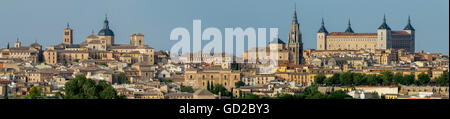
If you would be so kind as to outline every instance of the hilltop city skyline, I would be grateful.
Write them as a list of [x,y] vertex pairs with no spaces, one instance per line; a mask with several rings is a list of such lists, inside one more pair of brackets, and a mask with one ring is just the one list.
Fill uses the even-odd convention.
[[[439,22],[442,21],[448,21],[448,15],[448,11],[438,11],[441,9],[448,9],[448,6],[430,8],[429,10],[436,14],[428,14],[409,8],[402,8],[405,6],[413,7],[422,1],[412,1],[396,8],[387,8],[375,11],[369,10],[364,10],[358,11],[351,7],[331,11],[335,6],[329,1],[310,2],[300,1],[285,1],[272,4],[273,7],[267,7],[274,2],[265,1],[261,1],[262,4],[251,10],[244,7],[252,2],[243,2],[238,4],[237,2],[228,2],[224,5],[229,5],[234,4],[238,6],[233,10],[226,10],[226,8],[219,7],[208,12],[193,8],[186,11],[187,14],[179,13],[169,8],[160,8],[162,11],[154,12],[158,7],[147,7],[128,9],[131,6],[140,4],[153,6],[152,2],[136,1],[128,2],[125,4],[117,5],[122,2],[115,1],[107,2],[105,7],[95,7],[96,11],[88,11],[95,8],[89,6],[82,12],[74,12],[75,9],[83,4],[76,4],[66,8],[67,13],[58,14],[51,9],[57,9],[51,7],[35,11],[20,8],[28,6],[21,1],[7,3],[2,5],[16,4],[20,7],[11,8],[3,21],[2,26],[7,26],[0,29],[5,35],[0,36],[1,42],[9,42],[12,46],[18,37],[25,46],[31,44],[36,41],[44,46],[60,44],[63,36],[60,29],[65,27],[68,22],[73,30],[74,28],[74,43],[81,43],[93,31],[98,32],[102,26],[101,22],[105,14],[108,14],[111,25],[111,29],[116,32],[116,43],[127,43],[131,34],[140,32],[146,35],[145,43],[155,48],[155,50],[167,50],[174,42],[169,40],[170,30],[180,27],[192,28],[192,19],[203,19],[203,27],[217,27],[221,29],[229,27],[278,27],[281,40],[287,42],[287,32],[289,28],[290,17],[296,3],[297,7],[300,27],[303,37],[304,49],[308,48],[317,49],[316,38],[316,33],[319,29],[321,20],[323,18],[329,31],[343,32],[346,28],[348,19],[351,20],[354,32],[359,33],[364,33],[375,32],[377,27],[382,23],[383,14],[386,14],[387,24],[394,29],[402,29],[407,24],[408,16],[411,16],[412,25],[418,30],[416,34],[416,52],[423,49],[427,52],[432,52],[448,54],[448,41],[448,22]],[[205,8],[211,8],[216,3],[212,2],[200,1],[189,3],[196,5],[205,6]],[[319,3],[327,3],[322,5],[330,9],[317,9],[309,7],[307,4],[316,4]],[[431,5],[439,5],[449,1],[431,1],[422,4]],[[224,17],[235,17],[239,19],[223,21]],[[388,4],[388,2],[383,0],[373,4]],[[174,3],[172,2],[157,2],[162,5]],[[0,8],[3,13],[8,7],[7,6]],[[339,1],[343,3],[355,2],[356,1]],[[435,12],[447,13],[447,14],[439,15]],[[342,15],[335,15],[336,12],[342,12]],[[214,14],[225,14],[223,17]],[[186,7],[175,5],[179,8],[184,8]],[[118,11],[118,9],[127,9],[124,11]],[[355,4],[364,4],[357,1]],[[173,19],[177,16],[181,17],[178,19]],[[36,4],[44,4],[46,1]],[[39,16],[49,16],[47,17],[37,17]],[[432,28],[437,30],[427,30]],[[57,2],[54,4],[63,4]],[[10,20],[19,18],[19,20]],[[150,11],[147,13],[142,11]],[[18,27],[11,27],[14,25]],[[6,45],[0,47],[4,48]]]
[[[328,12],[320,18],[318,27],[310,20],[319,16],[309,16],[310,11],[301,11],[309,8],[302,5],[298,7],[296,1],[286,5],[282,14],[288,14],[289,21],[285,22],[276,18],[252,18],[259,15],[250,15],[230,17],[234,13],[244,14],[249,13],[259,14],[265,11],[228,11],[223,20],[214,20],[214,14],[211,18],[184,18],[185,14],[172,14],[187,22],[175,20],[151,27],[144,27],[165,19],[166,11],[160,11],[160,17],[150,20],[120,16],[124,14],[132,14],[132,8],[128,11],[107,11],[105,16],[94,14],[99,12],[88,12],[83,14],[94,16],[85,17],[80,23],[78,17],[70,17],[65,26],[54,32],[50,31],[58,22],[52,23],[45,27],[35,27],[50,21],[61,21],[50,16],[40,16],[36,18],[49,20],[26,19],[23,23],[32,25],[21,30],[37,36],[49,33],[53,36],[59,36],[55,42],[50,36],[46,41],[37,39],[33,42],[24,38],[14,39],[12,44],[4,44],[6,48],[0,48],[0,99],[448,99],[449,91],[449,56],[441,53],[448,49],[447,43],[440,47],[445,40],[438,39],[449,35],[427,21],[432,17],[425,17],[415,12],[401,20],[405,11],[380,10],[374,13],[345,20],[345,29],[336,30],[336,18],[342,19],[342,15],[337,17],[329,17]],[[95,24],[88,34],[83,31],[87,24]],[[166,28],[172,28],[168,40],[164,34]],[[378,19],[376,13],[387,11]],[[436,27],[433,31],[422,25]],[[234,3],[238,6],[250,3]],[[361,25],[361,19],[371,19],[363,20],[365,24]],[[266,40],[269,35],[269,42],[259,41]],[[133,1],[136,5],[142,1]],[[94,22],[98,17],[103,19]],[[143,16],[148,14],[137,14]]]

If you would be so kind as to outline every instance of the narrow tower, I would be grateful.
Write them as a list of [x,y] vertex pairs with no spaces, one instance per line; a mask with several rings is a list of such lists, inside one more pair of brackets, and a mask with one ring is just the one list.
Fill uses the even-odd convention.
[[387,49],[392,48],[391,41],[391,29],[387,24],[386,20],[386,16],[384,14],[383,21],[382,26],[381,24],[377,31],[377,48],[375,49]]
[[132,34],[130,37],[130,45],[131,45],[135,46],[140,47],[144,46],[144,35],[142,33],[138,33],[136,34]]
[[296,8],[295,8],[292,22],[291,27],[289,34],[289,39],[287,47],[288,47],[289,51],[289,61],[296,64],[302,64],[303,62],[303,50],[302,35],[299,29],[299,24],[297,18]]
[[16,40],[14,47],[15,45],[15,48],[17,48],[21,47],[21,41],[20,43],[18,36],[17,38],[17,42]]
[[410,46],[408,50],[409,52],[414,53],[415,51],[415,29],[411,24],[411,20],[409,15],[408,18],[408,22],[404,29],[402,29],[410,34],[409,41],[410,39]]
[[69,23],[67,23],[67,25],[65,29],[64,30],[63,44],[66,45],[72,45],[73,43],[73,31],[70,27]]
[[318,32],[317,33],[317,49],[320,50],[327,50],[327,46],[326,37],[328,34],[328,32],[325,27],[324,19],[322,17],[322,21],[321,26]]

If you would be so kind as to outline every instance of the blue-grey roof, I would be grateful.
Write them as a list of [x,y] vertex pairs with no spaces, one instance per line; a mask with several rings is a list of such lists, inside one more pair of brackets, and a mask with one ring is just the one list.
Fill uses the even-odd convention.
[[408,22],[407,26],[405,26],[404,30],[410,30],[414,31],[415,30],[413,26],[411,25],[411,21],[409,16],[408,18]]
[[318,32],[319,33],[324,33],[328,34],[328,32],[325,27],[324,24],[324,20],[322,19],[321,27]]
[[354,33],[353,29],[351,28],[351,24],[349,19],[348,24],[348,26],[346,30],[345,31],[345,32],[350,33]]
[[100,30],[98,34],[100,36],[114,36],[114,32],[110,29],[109,28],[109,21],[106,19],[105,18],[104,25],[103,29]]
[[386,21],[386,17],[384,16],[382,25],[377,29],[384,29],[391,30],[391,28],[387,25]]
[[270,43],[281,44],[285,44],[284,40],[283,42],[279,37],[278,39],[270,42]]

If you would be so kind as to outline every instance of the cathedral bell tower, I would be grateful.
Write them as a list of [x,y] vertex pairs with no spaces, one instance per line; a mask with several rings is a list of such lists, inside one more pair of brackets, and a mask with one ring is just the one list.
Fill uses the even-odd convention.
[[73,31],[70,27],[68,22],[67,25],[67,26],[64,30],[63,44],[66,45],[72,45],[73,43]]
[[292,22],[291,27],[288,38],[289,38],[287,46],[287,48],[289,51],[289,61],[295,64],[303,64],[303,50],[302,35],[299,29],[299,24],[297,18],[296,7],[294,10],[294,14]]

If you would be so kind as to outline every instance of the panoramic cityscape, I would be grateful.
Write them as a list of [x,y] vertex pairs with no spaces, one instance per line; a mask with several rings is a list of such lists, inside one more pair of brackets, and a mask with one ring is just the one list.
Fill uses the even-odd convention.
[[[424,46],[419,44],[428,40],[415,36],[428,29],[416,28],[415,13],[405,13],[402,23],[390,23],[389,19],[394,17],[399,20],[399,16],[391,16],[387,13],[371,16],[378,19],[367,21],[376,23],[378,27],[368,28],[372,32],[360,32],[354,28],[354,24],[351,18],[344,16],[338,19],[348,19],[346,23],[339,24],[346,27],[340,31],[329,30],[330,20],[325,16],[313,19],[321,19],[312,23],[307,22],[301,17],[301,8],[295,3],[284,5],[292,10],[283,12],[290,15],[288,21],[281,23],[284,27],[278,26],[272,26],[281,29],[272,34],[278,35],[263,45],[250,45],[241,52],[237,48],[240,43],[236,43],[236,52],[227,52],[220,47],[219,50],[195,51],[196,38],[205,40],[208,29],[201,35],[196,36],[196,22],[194,18],[193,43],[188,42],[184,48],[194,44],[193,51],[179,53],[175,45],[162,46],[153,44],[149,39],[147,31],[128,32],[128,38],[116,37],[120,27],[131,23],[121,24],[115,23],[115,16],[107,13],[96,16],[103,21],[89,20],[97,27],[89,33],[76,33],[80,22],[75,21],[62,24],[58,32],[52,34],[60,38],[54,42],[50,40],[23,40],[21,35],[14,39],[1,39],[2,45],[0,51],[0,99],[449,99],[449,61],[448,48],[437,50],[442,52],[432,52],[423,50]],[[252,35],[247,34],[249,30],[244,27],[245,32],[241,29],[235,28],[231,38],[237,40],[241,37],[251,44]],[[302,24],[315,24],[314,33],[310,34],[304,34]],[[160,43],[171,42],[175,29],[171,34],[166,34],[166,39],[158,39]],[[222,35],[220,35],[220,46],[222,46]],[[305,38],[304,35],[313,36],[313,38]],[[271,62],[266,61],[277,61],[274,66]],[[443,44],[438,41],[431,44]],[[214,41],[218,38],[212,34]],[[37,32],[47,32],[43,29]],[[448,34],[437,34],[444,35],[448,38]],[[448,39],[439,39],[444,40],[448,43]],[[183,44],[182,39],[178,44]]]

